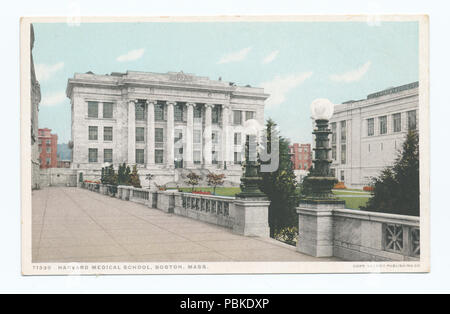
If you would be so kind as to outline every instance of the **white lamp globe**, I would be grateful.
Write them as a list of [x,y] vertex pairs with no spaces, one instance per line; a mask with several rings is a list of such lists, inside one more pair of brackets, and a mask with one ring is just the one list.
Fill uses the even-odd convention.
[[250,119],[246,121],[245,120],[244,127],[245,134],[249,135],[253,135],[257,136],[263,129],[263,128],[257,120],[253,119]]
[[334,110],[334,105],[330,100],[323,98],[322,98],[314,100],[311,104],[311,108],[312,116],[315,120],[328,120],[333,116]]

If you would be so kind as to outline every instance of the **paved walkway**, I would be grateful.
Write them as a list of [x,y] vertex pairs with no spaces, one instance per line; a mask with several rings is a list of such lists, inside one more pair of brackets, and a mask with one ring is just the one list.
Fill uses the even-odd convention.
[[136,203],[120,200],[89,191],[75,188],[58,188],[54,187],[32,192],[33,224],[32,228],[33,240],[33,262],[184,262],[233,261],[328,261],[337,259],[315,258],[296,252],[294,248],[272,239],[253,238],[236,235],[227,229],[172,214],[168,214]]

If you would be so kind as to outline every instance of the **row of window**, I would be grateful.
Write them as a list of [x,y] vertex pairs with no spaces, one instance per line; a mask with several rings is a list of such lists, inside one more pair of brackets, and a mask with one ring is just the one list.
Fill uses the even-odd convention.
[[[46,152],[48,153],[51,153],[52,151],[51,146],[47,146],[46,148]],[[43,152],[42,151],[42,146],[39,146],[39,153]]]
[[[392,115],[392,128],[394,133],[401,132],[402,130],[402,118],[401,113],[397,113]],[[408,130],[416,130],[417,127],[416,110],[407,112]],[[388,133],[387,126],[387,116],[378,117],[379,129],[379,135],[383,135]],[[375,136],[375,118],[368,118],[367,121],[367,136]]]
[[[90,163],[98,163],[98,148],[88,148],[88,159]],[[145,164],[145,149],[136,149],[135,154],[136,164]],[[103,149],[103,162],[113,163],[113,149]],[[154,162],[157,164],[164,164],[164,150],[160,149],[155,149],[155,158]],[[193,153],[194,160],[194,164],[201,164],[201,151],[195,150]],[[234,152],[234,164],[241,164],[241,152]],[[218,151],[212,151],[212,163],[217,165],[218,161]]]
[[[147,111],[148,107],[144,101],[138,101],[135,106],[135,121],[145,121],[147,117]],[[154,117],[155,121],[165,121],[165,111],[164,113],[165,102],[159,100],[154,106]],[[174,121],[179,122],[184,122],[184,103],[177,103],[174,107]],[[93,118],[99,118],[99,103],[94,101],[88,101],[88,117]],[[109,102],[103,102],[103,118],[113,118],[113,103]],[[218,124],[220,120],[221,112],[221,108],[215,105],[212,109],[211,123]],[[242,110],[233,110],[233,123],[236,125],[242,125]],[[198,119],[202,117],[202,107],[194,107],[194,118]],[[245,111],[245,121],[255,118],[255,111]]]
[[[46,140],[46,145],[51,145],[51,140]],[[42,139],[39,139],[38,144],[41,145],[42,145],[43,141],[42,143]]]

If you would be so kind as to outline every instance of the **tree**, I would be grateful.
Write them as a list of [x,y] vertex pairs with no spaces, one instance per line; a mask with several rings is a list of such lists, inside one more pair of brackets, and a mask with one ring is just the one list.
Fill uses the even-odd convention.
[[133,187],[140,188],[141,188],[140,179],[138,173],[136,164],[135,166],[134,164],[132,172],[130,176],[130,183]]
[[[298,217],[296,210],[299,200],[299,194],[297,188],[297,184],[295,175],[293,171],[289,147],[289,141],[280,135],[276,128],[276,123],[270,118],[266,124],[266,150],[271,153],[271,144],[272,139],[278,137],[279,141],[279,166],[274,172],[261,172],[262,182],[261,180],[260,188],[268,197],[271,202],[269,209],[269,224],[272,236],[277,233],[282,229],[286,227],[296,227],[298,224]],[[261,164],[270,162],[259,161]]]
[[216,187],[224,184],[224,180],[225,176],[226,175],[222,174],[209,173],[207,176],[207,181],[208,185],[213,186],[213,193],[215,196],[216,192]]
[[373,211],[416,216],[420,216],[420,190],[419,167],[419,137],[417,131],[410,131],[407,135],[405,140],[392,167],[388,167],[382,171],[379,177],[373,178],[371,185],[374,188],[372,196],[365,207],[360,209]]
[[118,185],[126,185],[127,183],[127,179],[125,175],[126,167],[125,163],[121,164],[123,165],[119,165],[118,172]]
[[[102,183],[105,184],[113,185],[117,185],[118,176],[117,175],[115,172],[113,165],[108,166],[110,167],[105,167],[103,173],[103,179]],[[102,169],[103,171],[103,168]]]
[[193,172],[190,172],[187,176],[187,177],[189,180],[185,182],[189,185],[192,186],[192,192],[194,192],[194,187],[199,184],[199,182],[201,178],[200,176]]

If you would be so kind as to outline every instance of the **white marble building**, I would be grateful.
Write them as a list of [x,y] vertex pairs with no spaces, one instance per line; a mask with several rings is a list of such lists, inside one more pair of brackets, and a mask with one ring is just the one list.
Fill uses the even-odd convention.
[[66,93],[71,100],[72,114],[73,167],[78,173],[83,172],[85,178],[99,177],[101,167],[108,163],[112,163],[116,169],[119,164],[137,165],[143,186],[147,183],[142,178],[148,173],[154,174],[157,184],[180,183],[187,172],[193,170],[200,174],[205,174],[210,171],[224,173],[229,181],[235,184],[239,183],[243,146],[245,137],[243,127],[245,120],[254,119],[264,124],[264,101],[269,97],[262,88],[237,86],[233,83],[177,72],[170,72],[165,74],[129,71],[125,73],[112,73],[108,75],[97,75],[89,72],[85,74],[76,74],[68,82]]
[[409,129],[418,129],[418,122],[419,94],[418,81],[405,85],[391,88],[368,95],[366,100],[350,101],[335,106],[335,112],[330,121],[330,127],[333,132],[331,140],[332,156],[332,163],[331,168],[338,180],[344,182],[347,188],[362,188],[368,184],[371,178],[379,175],[381,170],[388,166],[392,165],[397,155],[397,151],[401,148]]

